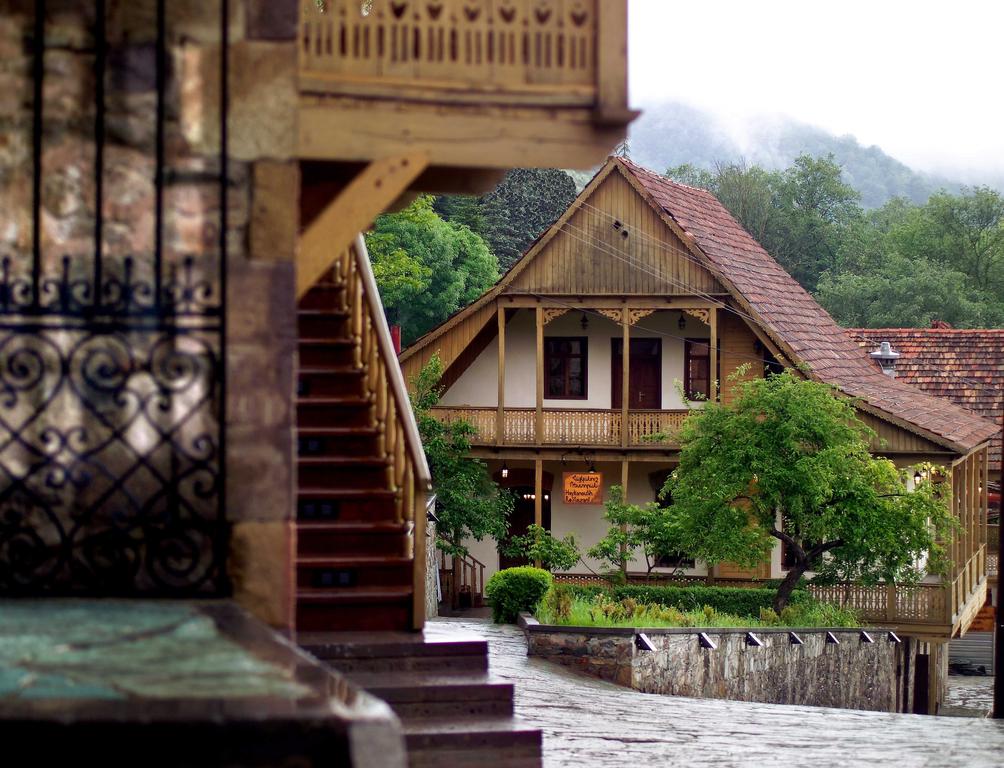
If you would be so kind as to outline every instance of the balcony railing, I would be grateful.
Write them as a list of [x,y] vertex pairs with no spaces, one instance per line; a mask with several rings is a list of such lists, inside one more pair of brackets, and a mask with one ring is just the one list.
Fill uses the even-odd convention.
[[[538,439],[536,432],[536,410],[532,408],[505,408],[504,413],[504,426],[501,445],[532,445],[623,446],[623,416],[621,410],[593,409],[543,409],[542,414],[542,433]],[[685,410],[636,410],[628,412],[627,431],[627,445],[632,447],[673,445],[672,435],[678,431],[689,412]],[[435,407],[432,412],[435,417],[445,422],[464,419],[476,428],[475,444],[497,445],[497,409],[490,407]],[[658,434],[666,434],[668,439],[664,442],[654,442],[649,438]]]
[[[457,103],[494,103],[552,106],[597,106],[597,95],[603,91],[601,79],[624,78],[623,63],[616,72],[622,47],[600,38],[606,28],[615,36],[623,24],[599,24],[599,16],[613,12],[596,0],[438,0],[434,2],[409,0],[323,0],[319,3],[305,0],[301,4],[300,67],[301,83],[309,90],[374,97],[405,89],[412,100],[441,100]],[[605,49],[618,54],[600,62]]]

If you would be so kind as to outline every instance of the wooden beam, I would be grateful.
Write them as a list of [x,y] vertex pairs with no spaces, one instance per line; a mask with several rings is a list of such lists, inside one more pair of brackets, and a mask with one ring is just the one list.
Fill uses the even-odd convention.
[[[623,503],[628,503],[629,462],[626,457],[621,460],[621,484]],[[623,573],[627,573],[627,548],[626,543],[622,541],[621,546],[621,569]],[[626,533],[626,524],[622,524],[621,529],[622,533]],[[626,402],[626,396],[622,400]]]
[[498,383],[496,429],[495,441],[496,445],[504,445],[505,415],[504,411],[505,397],[505,347],[506,343],[505,332],[506,321],[505,316],[505,309],[498,304],[497,313],[498,352],[497,356],[498,374]]
[[375,160],[349,182],[301,234],[297,259],[297,298],[302,297],[331,266],[338,254],[348,247],[357,235],[369,227],[375,218],[397,199],[426,167],[429,162],[422,152]]
[[628,311],[625,306],[621,311],[622,339],[622,392],[621,415],[621,447],[627,447],[629,443],[629,420],[630,378],[629,374],[630,368],[630,325],[628,321]]
[[628,38],[627,23],[628,15],[627,0],[605,0],[596,4],[597,14],[597,120],[614,123],[628,121],[628,71],[627,66]]
[[535,426],[535,443],[539,446],[543,441],[543,401],[544,385],[543,352],[544,345],[543,341],[544,335],[543,308],[538,306],[535,311],[536,351],[536,403]]
[[718,366],[718,307],[711,307],[709,316],[710,322],[710,355],[711,391],[709,394],[711,401],[716,402],[720,399],[720,386]]
[[499,300],[505,302],[510,307],[532,308],[539,305],[545,308],[559,308],[572,310],[609,309],[620,309],[626,306],[632,309],[650,309],[658,311],[668,309],[709,309],[721,304],[710,301],[686,297],[652,296],[634,296],[623,298],[612,295],[602,296],[554,293],[544,294],[531,294],[516,292],[500,294]]
[[[542,512],[543,493],[542,480],[542,467],[543,463],[542,459],[536,458],[534,464],[534,524],[541,527],[543,523]],[[537,568],[541,567],[541,561],[536,559],[535,564]]]

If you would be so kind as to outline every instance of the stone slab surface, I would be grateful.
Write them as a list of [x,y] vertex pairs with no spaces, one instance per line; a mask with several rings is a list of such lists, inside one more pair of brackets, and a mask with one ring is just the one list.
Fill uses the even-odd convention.
[[737,766],[812,766],[818,768],[892,764],[900,768],[996,767],[1004,763],[1004,723],[991,720],[892,714],[850,710],[695,699],[638,693],[603,681],[588,678],[542,660],[527,658],[523,632],[514,626],[495,626],[484,620],[440,619],[431,622],[439,633],[454,631],[467,636],[474,634],[489,640],[491,675],[516,684],[515,712],[518,720],[543,729],[545,768],[576,766],[675,765],[728,767]]

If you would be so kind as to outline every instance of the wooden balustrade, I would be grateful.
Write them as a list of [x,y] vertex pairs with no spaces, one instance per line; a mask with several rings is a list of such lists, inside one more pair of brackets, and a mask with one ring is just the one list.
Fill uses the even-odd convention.
[[[446,585],[445,592],[452,609],[471,608],[481,607],[483,603],[485,582],[484,578],[485,564],[471,555],[449,555],[440,550],[440,565],[441,583]],[[470,595],[469,599],[461,596],[466,594]]]
[[[594,106],[603,89],[600,82],[620,74],[601,71],[598,66],[599,0],[581,0],[557,4],[547,0],[509,0],[499,3],[464,0],[439,0],[435,3],[412,0],[323,0],[320,4],[311,0],[300,3],[300,73],[309,88],[356,95],[384,95],[390,88],[406,89],[415,99],[430,98],[430,91],[449,101],[541,105]],[[606,65],[617,64],[620,57],[613,57]]]
[[[504,408],[503,445],[574,445],[621,446],[623,415],[620,410],[594,409],[544,409],[541,440],[537,441],[535,408]],[[659,445],[646,438],[658,434],[674,434],[686,418],[688,411],[647,410],[628,412],[628,445],[636,447]],[[497,409],[493,407],[451,407],[437,406],[432,411],[434,416],[446,422],[466,420],[475,427],[476,433],[472,443],[494,445],[496,440]]]
[[426,504],[431,492],[431,476],[390,335],[363,239],[358,237],[352,247],[342,251],[333,264],[332,280],[344,287],[342,309],[348,311],[357,367],[365,370],[364,391],[372,404],[370,427],[377,429],[379,454],[388,460],[387,469],[388,487],[395,491],[395,512],[397,522],[409,523],[412,531],[413,577],[413,624],[416,629],[423,627],[425,612],[425,540]]

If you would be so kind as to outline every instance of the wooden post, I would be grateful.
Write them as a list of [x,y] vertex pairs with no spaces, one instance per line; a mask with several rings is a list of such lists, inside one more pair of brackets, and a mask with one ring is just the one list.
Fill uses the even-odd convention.
[[[543,523],[542,512],[543,493],[542,482],[542,458],[535,459],[534,474],[534,524],[541,527]],[[536,567],[541,567],[541,562],[539,559],[534,562]]]
[[536,406],[535,429],[535,444],[540,445],[543,441],[543,400],[544,386],[543,353],[543,331],[544,327],[543,320],[543,310],[542,306],[537,306],[535,312],[536,346]]
[[890,623],[894,621],[896,612],[896,587],[894,583],[887,583],[886,588],[886,621]]
[[718,401],[720,391],[718,369],[718,318],[717,307],[712,307],[709,314],[710,328],[710,343],[709,356],[711,387],[711,391],[708,398],[712,401]]
[[628,103],[627,52],[627,0],[604,0],[597,4],[597,60],[598,90],[597,97],[599,118],[613,120],[622,119]]
[[505,414],[504,410],[505,396],[505,330],[506,324],[504,307],[499,303],[497,310],[498,336],[498,383],[495,445],[503,445],[505,438]]
[[629,374],[630,368],[630,326],[628,322],[628,310],[625,306],[621,311],[622,339],[622,392],[621,415],[621,447],[627,447],[629,443],[629,418],[630,378]]
[[[628,502],[628,492],[629,464],[626,456],[621,462],[621,484],[624,504]],[[621,543],[621,552],[622,572],[626,574],[627,570],[627,548],[625,543]],[[626,524],[622,524],[621,528],[622,532],[626,532]],[[623,401],[626,402],[626,396]]]

